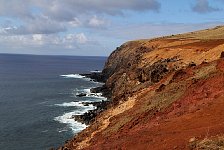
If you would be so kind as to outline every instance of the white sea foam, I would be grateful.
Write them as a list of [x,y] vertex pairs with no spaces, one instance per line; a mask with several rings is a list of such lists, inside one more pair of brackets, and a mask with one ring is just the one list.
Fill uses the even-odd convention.
[[92,73],[101,73],[103,71],[95,70],[93,71],[89,71]]
[[85,90],[83,90],[85,94],[86,92],[86,97],[95,98],[103,100],[108,100],[106,98],[102,96],[102,93],[92,93],[90,89],[84,89]]
[[85,101],[80,101],[82,102],[67,102],[60,104],[55,104],[56,106],[69,107],[77,107],[81,108],[81,111],[78,110],[74,111],[78,114],[83,114],[89,110],[92,110],[97,108],[91,104],[87,105],[84,105],[83,102]]
[[45,133],[49,131],[47,130],[44,130],[40,132]]
[[63,132],[67,132],[69,130],[67,129],[58,129],[59,134],[60,133]]
[[[87,125],[81,123],[74,120],[74,116],[77,115],[81,115],[89,111],[89,110],[93,110],[97,108],[91,104],[85,105],[84,106],[83,102],[96,102],[104,100],[108,100],[106,98],[102,96],[102,93],[91,93],[91,88],[87,88],[89,89],[82,89],[84,90],[76,89],[74,90],[74,94],[75,96],[81,93],[85,93],[87,95],[84,97],[88,97],[89,101],[84,100],[86,101],[72,102],[67,102],[60,104],[55,104],[56,106],[63,107],[78,107],[73,109],[76,109],[72,112],[65,113],[62,115],[54,118],[54,120],[59,122],[62,123],[67,124],[69,128],[71,128],[74,133],[77,133],[81,131],[87,127]],[[82,79],[96,83],[98,85],[102,85],[102,83],[92,81],[90,78],[85,78],[87,77],[77,74],[68,74],[66,75],[60,75],[61,77],[66,78],[73,78]],[[65,130],[66,129],[61,129],[57,132],[64,132]],[[96,71],[99,72],[101,71]],[[95,70],[94,72],[96,72]]]
[[86,77],[79,74],[68,74],[66,75],[60,75],[61,77],[68,78],[76,78],[79,79],[84,78]]
[[[68,124],[68,126],[72,129],[73,133],[77,133],[79,132],[87,127],[87,125],[81,123],[74,120],[75,119],[71,117],[78,114],[75,112],[68,112],[70,113],[66,113],[61,116],[55,117],[55,118],[54,120],[59,122],[61,123]],[[64,132],[60,130],[59,132]]]
[[64,102],[66,103],[58,104],[54,104],[57,106],[70,107],[74,107],[75,106],[79,107],[83,107],[83,104],[80,102]]
[[[74,110],[76,111],[65,113],[61,116],[55,117],[54,120],[59,122],[61,123],[68,124],[69,128],[71,128],[73,132],[73,133],[77,133],[86,128],[87,127],[86,125],[81,123],[74,120],[73,116],[77,115],[81,115],[90,110],[93,110],[97,108],[91,104],[90,104],[86,106],[84,106],[82,102],[72,102],[68,103],[56,104],[54,105],[65,107],[79,107],[79,109]],[[58,132],[62,132],[65,130],[61,130]]]

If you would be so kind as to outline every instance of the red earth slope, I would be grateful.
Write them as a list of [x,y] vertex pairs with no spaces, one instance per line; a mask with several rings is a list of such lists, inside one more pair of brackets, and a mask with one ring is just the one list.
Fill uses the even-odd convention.
[[194,141],[219,135],[224,135],[224,59],[219,57],[224,50],[224,27],[217,27],[210,29],[179,35],[154,39],[133,41],[124,44],[113,52],[109,58],[104,68],[103,72],[108,79],[105,86],[112,91],[111,99],[112,105],[109,109],[100,114],[92,124],[85,130],[66,143],[62,149],[66,150],[79,149],[93,150],[122,149],[144,150],[147,149],[157,150],[176,149],[195,149],[191,146]]
[[[194,68],[189,68],[183,71],[187,74],[183,77],[178,77],[173,79],[163,90],[156,93],[152,96],[146,94],[155,89],[150,89],[143,95],[146,98],[138,99],[134,107],[127,111],[127,112],[113,118],[110,125],[105,130],[106,134],[99,134],[92,139],[91,143],[87,149],[143,149],[141,150],[148,149],[158,150],[165,149],[189,149],[189,140],[194,137],[201,139],[216,135],[224,134],[224,119],[223,115],[224,105],[224,60],[219,60],[208,64],[204,64]],[[167,107],[161,109],[159,105],[163,105],[169,100],[167,99],[160,100],[162,102],[152,109],[148,108],[140,111],[142,107],[142,103],[150,102],[155,98],[159,97],[163,98],[163,92],[172,97],[177,94],[181,94],[177,99],[173,100],[174,102]],[[197,78],[196,72],[203,70],[204,67],[210,67],[215,66],[214,71],[203,74],[203,77]],[[131,115],[133,119],[117,128],[117,122],[120,122],[130,116]],[[112,129],[117,130],[113,132],[110,130]]]

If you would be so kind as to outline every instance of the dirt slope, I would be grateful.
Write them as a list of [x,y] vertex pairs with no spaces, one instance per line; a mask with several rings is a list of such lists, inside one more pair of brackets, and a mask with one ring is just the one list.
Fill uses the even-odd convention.
[[104,68],[103,73],[108,79],[105,86],[112,91],[111,98],[112,102],[112,106],[97,117],[95,122],[82,132],[65,144],[64,149],[129,149],[151,149],[155,150],[170,149],[195,149],[192,145],[192,141],[194,142],[202,139],[224,134],[224,119],[223,115],[224,105],[224,59],[219,57],[224,50],[224,27],[220,26],[215,28],[179,35],[165,37],[147,40],[132,41],[124,44],[116,49],[110,56]]

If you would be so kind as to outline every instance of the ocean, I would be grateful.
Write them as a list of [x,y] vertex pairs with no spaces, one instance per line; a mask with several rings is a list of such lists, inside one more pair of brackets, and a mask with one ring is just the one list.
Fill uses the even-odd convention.
[[[85,106],[80,102],[98,101],[105,100],[105,98],[100,96],[100,92],[97,96],[91,95],[90,88],[100,86],[103,84],[95,82],[78,74],[87,73],[94,70],[102,70],[107,57],[90,57],[68,56],[50,56],[28,55],[0,54],[0,150],[46,150],[53,147],[55,148],[64,144],[65,141],[72,138],[77,133],[84,129],[85,125],[77,122],[72,119],[72,115],[82,114],[89,110],[94,109],[93,105]],[[87,96],[83,97],[77,97],[76,94],[83,92],[87,93]]]

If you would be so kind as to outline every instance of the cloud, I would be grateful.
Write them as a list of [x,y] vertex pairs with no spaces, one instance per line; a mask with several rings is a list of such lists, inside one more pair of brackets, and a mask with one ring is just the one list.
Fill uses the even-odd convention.
[[136,11],[140,12],[145,11],[159,11],[160,7],[160,3],[155,0],[131,0],[125,1],[97,0],[84,0],[86,1],[80,0],[69,0],[63,1],[63,3],[59,0],[53,0],[51,1],[47,1],[51,3],[50,4],[42,3],[41,2],[40,7],[44,8],[43,11],[47,14],[53,18],[60,20],[70,20],[71,18],[79,16],[81,14],[89,14],[87,15],[94,13],[103,14],[114,15],[118,15],[122,14],[126,11]]
[[3,46],[11,46],[19,48],[20,47],[24,47],[22,48],[28,49],[32,47],[38,47],[42,48],[47,47],[55,47],[55,46],[63,48],[74,47],[76,47],[83,44],[88,44],[88,40],[85,34],[83,33],[79,33],[75,34],[68,34],[61,36],[57,34],[45,35],[47,34],[35,34],[19,35],[15,35],[5,36],[1,35],[0,38],[0,45]]
[[81,32],[80,33],[60,34],[62,35],[56,34],[48,34],[50,35],[42,34],[36,34],[18,35],[2,36],[4,35],[0,34],[1,53],[13,53],[30,54],[61,55],[69,55],[100,56],[104,56],[108,55],[109,51],[103,51],[102,45],[93,39],[90,38],[85,34]]
[[0,3],[0,15],[4,16],[19,17],[21,18],[26,17],[33,17],[37,13],[42,13],[45,15],[55,19],[62,20],[70,20],[70,21],[76,17],[84,14],[88,15],[92,13],[98,13],[102,14],[102,13],[110,15],[118,15],[124,13],[124,11],[136,11],[140,12],[145,11],[159,11],[160,7],[160,3],[156,0],[134,0],[122,1],[100,0],[68,0],[61,2],[63,1],[57,0],[52,0],[48,1],[44,0],[23,0],[23,2],[16,0],[1,0]]
[[87,38],[84,33],[79,33],[81,34],[77,34],[76,37],[78,43],[83,44],[87,42],[88,41]]
[[[37,34],[15,35],[4,35],[0,34],[0,43],[2,51],[7,50],[6,52],[19,51],[29,53],[34,52],[32,53],[42,52],[42,54],[60,54],[93,55],[109,55],[114,47],[118,46],[128,40],[142,39],[146,39],[155,37],[180,33],[202,29],[216,26],[222,24],[221,22],[219,23],[189,24],[168,23],[158,24],[147,23],[135,25],[123,25],[114,27],[113,30],[100,30],[92,35],[81,32],[74,33],[60,34]],[[27,51],[32,50],[33,51]]]
[[81,33],[77,34],[70,34],[66,35],[66,37],[62,40],[66,42],[64,43],[71,43],[76,42],[80,44],[84,44],[87,43],[88,40],[84,33]]
[[32,17],[32,14],[31,14],[29,9],[31,4],[29,0],[23,0],[23,2],[15,0],[1,0],[0,3],[0,16],[6,16],[19,17],[24,18],[28,17]]
[[87,28],[104,28],[108,25],[108,21],[104,20],[102,16],[106,14],[107,15],[119,15],[123,14],[127,11],[135,11],[139,12],[148,11],[159,11],[160,7],[160,3],[155,0],[136,0],[122,1],[100,0],[68,0],[64,1],[56,0],[52,0],[48,1],[44,0],[23,0],[23,2],[16,0],[0,0],[0,16],[7,17],[13,20],[17,20],[17,24],[12,26],[10,25],[3,27],[8,29],[3,30],[5,34],[52,34],[66,31],[70,28],[82,27]]
[[220,10],[217,8],[213,8],[215,7],[210,6],[208,0],[197,0],[196,3],[196,5],[192,7],[192,10],[195,12],[203,14],[203,13],[207,13],[216,11]]
[[95,15],[89,20],[88,25],[94,27],[98,27],[102,26],[106,24],[106,21],[104,20],[99,19],[99,18]]
[[32,39],[35,43],[39,45],[43,45],[44,43],[43,35],[39,34],[34,34],[32,37]]
[[[62,54],[69,49],[71,54],[96,55],[108,55],[113,48],[126,41],[142,38],[148,38],[189,31],[196,29],[200,29],[207,26],[191,24],[178,24],[166,23],[160,24],[146,23],[150,21],[154,22],[169,19],[164,17],[163,11],[160,12],[162,0],[80,0],[22,0],[22,2],[18,0],[0,0],[0,37],[1,53],[3,50],[18,49],[35,53],[41,51],[43,55],[48,53],[55,54],[53,50],[58,50],[56,54]],[[197,0],[195,6],[191,9],[199,13],[204,13],[219,10],[211,6],[207,0]],[[71,51],[79,48],[79,53]],[[153,18],[161,16],[161,19],[155,19]],[[161,12],[158,14],[149,14],[154,13]],[[220,2],[224,0],[216,0]],[[153,15],[152,19],[149,15]],[[174,21],[178,22],[178,18]]]
[[14,26],[8,25],[9,26],[1,29],[4,31],[4,34],[14,35],[29,34],[50,34],[62,32],[65,32],[67,29],[65,24],[60,22],[55,22],[57,21],[53,20],[46,16],[38,16],[38,17],[26,19],[24,23],[22,25],[18,26]]
[[78,18],[74,17],[73,20],[69,21],[68,24],[72,27],[77,27],[82,25],[82,23]]

